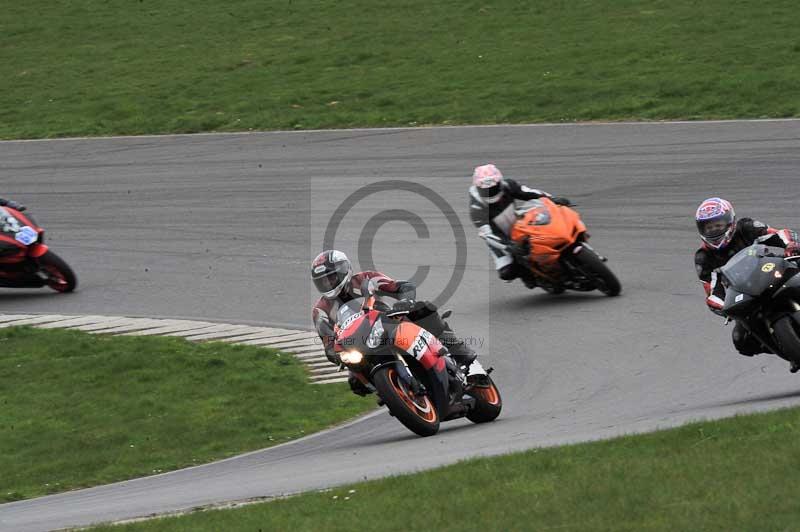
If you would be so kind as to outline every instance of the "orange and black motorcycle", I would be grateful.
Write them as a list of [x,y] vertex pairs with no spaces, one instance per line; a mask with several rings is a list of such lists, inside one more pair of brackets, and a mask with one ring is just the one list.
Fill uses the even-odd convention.
[[423,437],[437,434],[441,422],[464,417],[475,423],[491,422],[501,413],[502,401],[499,391],[488,374],[475,380],[465,377],[462,369],[453,360],[445,348],[434,335],[409,320],[406,312],[395,313],[374,295],[374,291],[366,288],[362,292],[368,297],[356,298],[341,306],[337,315],[334,346],[342,365],[346,367],[368,388],[377,392],[379,404],[387,406],[391,414],[410,430]]
[[513,252],[519,262],[530,269],[536,279],[538,285],[548,292],[558,294],[567,289],[579,291],[599,290],[609,296],[617,296],[621,290],[620,282],[606,264],[607,259],[599,254],[586,242],[589,236],[578,212],[567,206],[557,205],[546,197],[527,201],[516,208],[517,220],[512,227],[510,237],[515,244]]
[[38,226],[31,215],[9,207],[0,207],[0,287],[21,288],[35,288],[47,286],[58,292],[72,292],[77,284],[76,276],[68,264],[44,244],[44,229]]

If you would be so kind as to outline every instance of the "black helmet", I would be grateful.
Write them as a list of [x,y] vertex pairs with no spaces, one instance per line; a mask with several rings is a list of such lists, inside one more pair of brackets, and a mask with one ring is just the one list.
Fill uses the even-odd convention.
[[325,299],[334,299],[340,294],[345,286],[348,285],[352,277],[352,267],[350,261],[344,253],[336,250],[326,250],[319,254],[314,260],[312,264],[312,268],[311,277],[317,289]]

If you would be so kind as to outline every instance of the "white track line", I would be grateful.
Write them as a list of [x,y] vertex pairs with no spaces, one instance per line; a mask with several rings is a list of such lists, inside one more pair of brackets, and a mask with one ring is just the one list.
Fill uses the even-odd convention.
[[307,366],[311,382],[322,384],[346,381],[347,375],[329,362],[321,348],[320,341],[316,334],[302,330],[215,323],[202,321],[91,315],[84,316],[16,314],[0,314],[0,328],[27,325],[45,329],[60,328],[79,330],[93,334],[103,334],[137,336],[169,336],[182,337],[190,341],[223,341],[234,344],[260,346],[274,348],[291,354]]

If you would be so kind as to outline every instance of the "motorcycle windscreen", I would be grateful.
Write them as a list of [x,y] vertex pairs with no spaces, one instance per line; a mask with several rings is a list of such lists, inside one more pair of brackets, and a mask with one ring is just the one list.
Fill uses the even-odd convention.
[[343,329],[346,322],[351,318],[361,313],[361,308],[365,298],[355,298],[340,306],[337,312],[336,324]]
[[515,209],[519,217],[523,218],[528,225],[548,225],[551,221],[551,216],[549,211],[544,203],[536,198],[525,202]]
[[720,269],[726,284],[738,292],[752,296],[759,296],[778,281],[785,271],[785,263],[782,257],[776,257],[764,256],[771,253],[772,247],[754,245],[740,251],[724,266]]

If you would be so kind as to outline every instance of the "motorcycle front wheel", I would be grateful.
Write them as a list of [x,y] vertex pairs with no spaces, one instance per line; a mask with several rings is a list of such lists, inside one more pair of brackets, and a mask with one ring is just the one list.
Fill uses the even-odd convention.
[[584,247],[578,253],[574,255],[574,259],[578,264],[578,266],[585,275],[595,281],[598,286],[598,289],[606,295],[611,297],[619,295],[621,291],[621,285],[616,276],[600,258],[592,251]]
[[389,366],[379,369],[373,376],[373,383],[380,397],[386,405],[393,416],[411,431],[421,436],[430,436],[438,433],[440,421],[438,413],[434,405],[428,396],[416,394],[408,388],[395,366]]
[[38,258],[39,268],[46,273],[49,278],[45,283],[48,287],[57,292],[64,293],[71,292],[77,287],[77,277],[71,268],[63,259],[53,252],[48,250],[45,254]]

